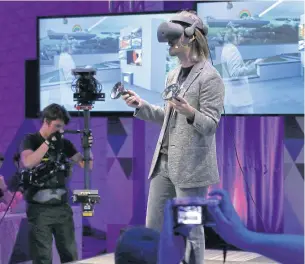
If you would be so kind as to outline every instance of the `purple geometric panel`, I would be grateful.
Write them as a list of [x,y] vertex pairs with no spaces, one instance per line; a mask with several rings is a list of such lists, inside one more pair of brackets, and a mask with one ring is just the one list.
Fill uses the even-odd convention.
[[127,177],[127,180],[130,176],[133,168],[133,158],[118,158],[118,160],[124,172],[126,177]]
[[298,163],[300,164],[296,164],[296,166],[299,172],[303,179],[304,179],[304,163]]
[[122,145],[120,150],[118,154],[117,153],[117,157],[121,157],[124,158],[129,157],[127,158],[133,157],[133,136],[131,135],[132,136],[127,136],[125,141],[123,145]]
[[291,234],[304,234],[304,132],[303,134],[304,117],[299,117],[287,116],[285,119],[285,148],[284,153],[285,189],[285,197],[284,212],[285,222],[284,233]]
[[295,161],[295,163],[304,163],[304,147],[300,152],[298,156]]
[[119,118],[117,117],[108,117],[108,135],[118,135],[120,136],[124,135],[128,135],[127,134]]
[[129,118],[120,118],[120,121],[124,129],[126,134],[128,135],[132,135],[133,129],[133,118],[127,117]]
[[107,157],[110,157],[108,158],[112,157],[116,157],[117,155],[116,156],[110,144],[108,142],[106,143],[107,145]]
[[[107,175],[107,179],[118,180],[126,180],[126,177],[124,171],[121,166],[120,163],[117,158],[113,158],[113,162],[112,166],[110,167],[108,172]],[[110,164],[112,161],[109,161]]]
[[301,130],[304,132],[304,117],[296,117],[296,120]]
[[285,120],[285,138],[288,139],[304,139],[304,133],[302,123],[302,118],[290,117],[286,117]]
[[285,181],[287,177],[288,176],[291,169],[293,165],[293,163],[284,163],[284,177]]
[[42,123],[41,119],[34,119],[32,120],[34,127],[35,125],[36,131],[39,131],[41,127]]
[[284,216],[284,233],[289,234],[303,235],[304,233],[304,226],[302,217],[300,217],[303,212],[303,211],[296,214],[296,213],[293,207],[294,207],[293,198],[286,196],[284,200],[285,215]]
[[161,126],[154,123],[148,122],[147,122],[145,126],[145,172],[143,176],[145,179],[145,203],[146,205],[149,191],[149,187],[150,181],[148,180],[148,176],[151,164],[152,159],[156,146],[160,131],[161,127]]
[[[288,214],[285,207],[285,221],[289,221],[289,222],[291,226],[286,226],[285,233],[289,233],[290,229],[292,228],[294,229],[293,225],[298,225],[298,226],[302,225],[302,230],[298,230],[304,232],[304,179],[301,178],[299,174],[298,170],[294,164],[293,165],[289,173],[285,182],[285,199],[289,202],[291,206],[292,214]],[[298,234],[302,234],[301,232]]]
[[113,164],[116,159],[117,158],[107,158],[107,172],[108,174],[111,168],[112,168]]
[[109,177],[107,181],[104,186],[103,199],[104,216],[106,224],[128,224],[133,214],[133,206],[132,202],[133,198],[133,186],[132,181],[128,181],[127,179],[121,180],[116,180]]
[[20,145],[26,134],[35,132],[35,126],[34,126],[32,121],[30,120],[24,120],[20,126],[16,129],[16,133],[14,134],[12,139],[7,142],[8,143],[6,149],[6,151],[2,154],[5,154],[5,161],[1,169],[1,173],[4,177],[7,182],[9,182],[11,176],[16,172],[16,168],[13,161],[13,156],[17,153],[19,153]]
[[288,151],[292,159],[295,161],[304,145],[304,140],[300,139],[285,139],[284,141],[286,148]]
[[285,146],[284,151],[284,162],[287,163],[294,163],[293,159],[291,158],[290,154],[286,148]]
[[120,136],[114,135],[115,136],[109,135],[107,136],[109,144],[111,147],[115,155],[117,156],[126,139],[127,136],[125,135]]
[[[120,224],[124,225],[129,223],[131,218],[133,214],[133,182],[127,179],[123,170],[118,160],[115,159],[112,166],[107,175],[107,180],[102,182],[101,190],[101,194],[103,197],[103,205],[98,209],[104,211],[100,216],[107,225],[112,224]],[[112,238],[112,234],[108,234],[108,229],[107,231],[107,240]]]
[[126,224],[108,224],[107,227],[107,252],[114,252],[116,247],[117,241],[120,236],[120,231],[128,225]]

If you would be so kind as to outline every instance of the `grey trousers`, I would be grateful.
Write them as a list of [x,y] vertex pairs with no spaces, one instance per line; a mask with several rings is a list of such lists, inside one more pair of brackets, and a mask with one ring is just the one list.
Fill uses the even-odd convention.
[[[164,214],[164,207],[167,200],[176,197],[190,197],[194,196],[199,197],[205,197],[207,192],[207,187],[189,188],[179,188],[174,185],[168,176],[167,155],[161,154],[151,179],[148,199],[146,219],[146,227],[161,231],[162,229]],[[185,259],[188,264],[204,264],[204,259],[205,243],[204,230],[203,226],[199,226],[192,229],[186,243]]]

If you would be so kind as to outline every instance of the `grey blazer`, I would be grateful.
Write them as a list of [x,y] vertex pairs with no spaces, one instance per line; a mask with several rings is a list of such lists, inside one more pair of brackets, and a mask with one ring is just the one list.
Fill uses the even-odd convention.
[[[206,60],[195,64],[184,83],[180,92],[180,96],[184,97],[191,106],[195,108],[195,116],[193,124],[189,124],[185,116],[180,114],[175,111],[169,123],[169,104],[165,103],[164,108],[152,105],[145,101],[143,102],[143,106],[135,111],[134,116],[140,119],[159,123],[162,127],[153,158],[149,175],[149,179],[152,175],[158,159],[165,131],[167,124],[169,127],[169,136],[168,159],[169,177],[175,186],[182,188],[188,188],[208,186],[219,182],[219,176],[217,164],[216,153],[215,133],[222,113],[224,101],[224,84],[219,74],[213,66]],[[166,87],[176,82],[181,68],[181,65],[168,74]]]

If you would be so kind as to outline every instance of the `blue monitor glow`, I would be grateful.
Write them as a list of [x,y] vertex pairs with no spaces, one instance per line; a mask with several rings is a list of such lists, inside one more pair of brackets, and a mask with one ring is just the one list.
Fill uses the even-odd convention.
[[175,13],[160,13],[156,14],[128,14],[105,16],[80,16],[74,17],[38,18],[40,89],[40,110],[52,103],[58,103],[65,106],[69,112],[75,111],[71,83],[75,77],[71,74],[71,69],[76,68],[90,66],[97,69],[96,79],[103,85],[103,91],[106,95],[106,102],[95,102],[92,112],[121,112],[132,113],[134,109],[130,108],[121,100],[114,100],[110,98],[110,92],[113,86],[119,81],[123,82],[126,88],[133,90],[143,98],[153,104],[163,106],[164,102],[160,96],[163,91],[167,73],[177,65],[177,60],[168,56],[168,44],[157,42],[157,29],[160,24],[172,17]]
[[250,114],[267,115],[304,114],[304,1],[300,0],[274,1],[259,1],[205,2],[197,3],[197,14],[209,26],[208,42],[211,52],[212,61],[224,80],[226,90],[225,103],[225,114],[240,114],[245,115]]

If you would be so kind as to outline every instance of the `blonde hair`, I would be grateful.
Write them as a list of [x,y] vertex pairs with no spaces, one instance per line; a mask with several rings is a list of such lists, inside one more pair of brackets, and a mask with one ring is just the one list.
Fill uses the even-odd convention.
[[[194,38],[195,39],[188,44],[190,48],[190,53],[191,61],[196,63],[204,59],[209,57],[209,50],[206,36],[197,28],[195,28]],[[201,24],[203,24],[202,20],[198,17],[195,11],[188,11],[184,10],[180,12],[179,11],[179,15],[191,18],[192,20],[197,21]]]
[[209,57],[209,52],[207,40],[205,36],[201,33],[201,31],[196,28],[195,31],[195,40],[190,43],[190,56],[192,61],[194,62],[198,62],[204,59]]

